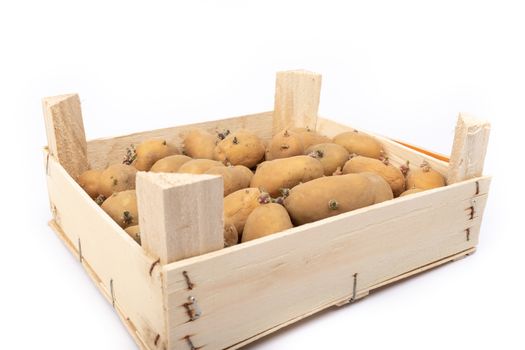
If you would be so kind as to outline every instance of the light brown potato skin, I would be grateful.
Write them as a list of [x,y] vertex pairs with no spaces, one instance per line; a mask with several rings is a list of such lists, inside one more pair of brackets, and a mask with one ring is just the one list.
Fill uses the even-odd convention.
[[99,187],[99,193],[108,199],[113,193],[118,192],[135,189],[135,181],[137,170],[136,168],[130,165],[122,164],[115,164],[110,166],[105,170],[104,170],[100,176]]
[[139,216],[138,215],[137,199],[135,190],[129,190],[125,191],[119,192],[113,194],[105,200],[101,207],[113,220],[123,228],[138,225]]
[[210,168],[218,166],[225,166],[221,162],[209,159],[193,159],[181,165],[177,172],[181,173],[202,174],[209,170]]
[[192,160],[193,159],[185,155],[172,155],[159,160],[151,167],[150,171],[159,173],[160,172],[169,173],[173,173],[177,172],[182,165]]
[[371,184],[370,188],[374,193],[374,204],[393,199],[394,195],[391,187],[385,179],[381,176],[375,173],[369,172],[364,172],[360,174],[366,177],[370,180]]
[[409,195],[416,193],[422,192],[425,190],[417,188],[413,188],[408,190],[407,190],[403,192],[400,196],[401,197]]
[[383,149],[380,143],[374,138],[357,131],[349,131],[337,135],[333,138],[333,142],[342,146],[346,148],[350,155],[354,154],[363,156],[371,158],[380,159],[383,154]]
[[244,181],[247,181],[249,186],[249,184],[254,174],[250,169],[246,167],[241,165],[236,165],[238,166],[233,166],[238,169],[238,173],[241,174],[244,179]]
[[262,237],[275,233],[280,232],[293,227],[291,220],[287,211],[282,205],[274,203],[268,203],[255,208],[247,218],[242,236],[242,242],[245,242]]
[[216,145],[219,140],[218,137],[207,131],[199,129],[194,129],[187,133],[183,139],[184,149],[184,153],[189,156],[193,158],[200,159],[213,159],[213,155]]
[[284,204],[294,224],[299,225],[312,222],[373,204],[375,204],[376,195],[375,191],[371,190],[371,182],[367,177],[360,174],[343,175],[326,177],[319,178],[299,185],[290,190],[289,196],[284,200]]
[[341,170],[349,158],[349,154],[347,150],[343,147],[337,144],[333,143],[323,143],[311,146],[305,150],[305,154],[313,157],[318,159],[321,163],[324,169],[324,175],[327,176],[333,175],[337,170],[337,169]]
[[231,232],[226,232],[229,225],[233,226],[234,230],[238,235],[242,234],[246,221],[250,213],[257,207],[261,205],[259,198],[262,193],[258,188],[246,188],[233,192],[224,198],[224,210],[225,230],[225,241],[227,238],[227,234],[231,234]]
[[89,196],[93,199],[97,198],[99,194],[99,188],[100,178],[103,171],[95,170],[87,170],[78,177],[77,181],[82,188],[86,191]]
[[170,155],[177,154],[178,150],[173,146],[167,143],[166,140],[147,140],[138,145],[136,149],[136,158],[132,164],[137,170],[142,171],[149,171],[155,162]]
[[255,174],[251,180],[250,187],[260,188],[269,193],[272,197],[276,197],[280,195],[280,190],[284,188],[290,189],[302,182],[307,182],[320,177],[324,176],[324,169],[320,161],[310,156],[301,155],[288,158],[278,159],[261,163],[257,168]]
[[205,174],[211,174],[218,175],[222,176],[224,185],[224,197],[238,190],[249,187],[252,176],[248,177],[244,169],[246,169],[252,174],[250,170],[243,166],[229,166],[227,167],[222,165],[213,167],[206,171]]
[[330,138],[315,131],[307,128],[292,128],[291,131],[297,133],[303,144],[304,150],[314,145],[322,143],[329,143],[333,141]]
[[304,147],[301,139],[298,134],[292,131],[287,130],[283,130],[277,134],[273,136],[273,137],[266,151],[266,160],[271,160],[275,159],[286,158],[298,155],[302,155],[304,151]]
[[399,196],[405,189],[405,179],[400,169],[390,164],[386,165],[381,161],[377,159],[361,156],[355,156],[346,162],[343,168],[343,174],[369,172],[373,172],[383,177],[391,187],[395,197]]
[[428,166],[424,166],[416,169],[410,169],[407,176],[406,183],[406,188],[411,189],[416,188],[425,190],[445,186],[446,182],[445,178],[438,172],[432,169]]
[[219,142],[214,150],[214,159],[226,164],[237,165],[243,165],[249,168],[251,168],[258,164],[263,158],[265,154],[265,147],[264,143],[257,135],[245,130],[238,130]]
[[139,225],[133,225],[135,226],[130,226],[124,229],[127,234],[132,238],[139,244],[141,244],[140,230]]

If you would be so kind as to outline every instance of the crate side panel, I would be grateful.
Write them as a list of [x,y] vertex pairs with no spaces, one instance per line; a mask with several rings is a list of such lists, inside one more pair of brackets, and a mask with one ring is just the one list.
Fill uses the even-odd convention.
[[[477,181],[470,181],[405,197],[306,225],[252,242],[166,266],[169,348],[175,349],[182,345],[186,336],[190,335],[194,345],[220,349],[231,346],[315,310],[319,310],[352,297],[356,272],[356,294],[361,294],[379,283],[438,260],[473,247],[475,240],[466,240],[466,229],[480,224],[482,212],[478,210],[472,217],[469,209],[473,196],[481,206],[486,199],[489,179],[481,178]],[[184,305],[190,296],[195,297],[202,312],[202,317],[190,323]],[[184,270],[190,278],[194,288],[188,291]],[[476,194],[476,187],[482,189]]]
[[121,163],[124,157],[126,149],[132,144],[136,145],[147,139],[156,138],[166,139],[168,142],[173,143],[178,147],[182,147],[182,141],[185,134],[192,129],[197,128],[209,131],[214,134],[226,130],[234,131],[242,128],[249,130],[257,135],[266,141],[270,140],[272,136],[272,118],[273,112],[265,112],[261,113],[206,122],[149,131],[111,138],[91,140],[87,143],[89,164],[92,169],[105,169],[109,164]]
[[[54,219],[64,236],[79,251],[83,265],[92,270],[93,278],[99,280],[99,285],[129,320],[137,330],[139,337],[152,349],[162,349],[166,342],[166,331],[163,304],[161,269],[155,263],[154,259],[145,255],[144,251],[116,224],[107,215],[80,187],[65,171],[53,157],[49,157],[47,166],[48,172],[47,180]],[[157,335],[160,335],[156,342]]]
[[[278,325],[232,346],[227,348],[229,350],[239,349],[246,345],[251,343],[296,322],[300,321],[316,313],[333,306],[343,306],[350,303],[349,299],[345,298],[339,303],[331,303],[312,310],[307,313]],[[412,276],[419,273],[427,271],[445,264],[449,262],[458,260],[474,253],[476,249],[474,247],[466,250],[416,269],[390,279],[379,285],[375,285],[371,287],[370,291]],[[368,295],[369,291],[362,292],[361,291],[356,293],[356,297],[352,300],[358,300]]]
[[[420,152],[413,148],[410,148],[402,144],[382,136],[366,131],[359,130],[359,131],[372,136],[381,142],[390,162],[397,166],[404,165],[408,160],[411,167],[412,166],[419,166],[423,161],[427,161],[431,165],[433,169],[444,175],[448,172],[449,163],[439,159],[435,158],[430,155]],[[322,133],[330,137],[332,137],[342,132],[355,130],[353,127],[334,122],[325,118],[318,118],[317,130]]]

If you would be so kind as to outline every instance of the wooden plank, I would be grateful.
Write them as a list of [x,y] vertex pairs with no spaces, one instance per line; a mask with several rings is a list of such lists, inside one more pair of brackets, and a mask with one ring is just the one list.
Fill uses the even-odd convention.
[[164,349],[167,343],[165,320],[162,316],[164,311],[163,302],[161,270],[154,258],[145,254],[144,250],[113,221],[80,187],[53,157],[46,157],[48,173],[47,180],[54,220],[67,240],[76,246],[81,255],[81,261],[88,271],[94,271],[99,283],[98,287],[111,297],[112,302],[129,321],[136,330],[137,335],[149,349]]
[[[372,286],[369,291],[364,291],[357,294],[354,300],[358,300],[368,295],[370,291],[388,285],[412,276],[437,267],[452,261],[454,261],[466,256],[473,254],[475,252],[475,248],[471,248],[437,261],[393,278],[375,286]],[[240,348],[279,330],[292,324],[300,321],[310,316],[327,308],[334,306],[334,305],[330,303],[329,305],[325,305],[319,308],[312,310],[305,314],[281,324],[234,345],[226,349],[230,350],[235,350]],[[335,304],[335,306],[342,306],[350,304],[348,299],[343,299],[340,303]]]
[[320,74],[302,70],[296,70],[292,71],[277,72],[275,95],[275,104],[273,118],[273,135],[287,128],[298,127],[307,127],[315,131],[317,120],[322,78]]
[[221,176],[213,175],[175,174],[139,172],[137,176],[137,189],[138,209],[140,213],[141,240],[143,248],[152,255],[159,258],[161,264],[165,264],[217,250],[224,248],[223,223],[223,182]]
[[[144,342],[134,325],[127,316],[122,309],[119,302],[115,300],[114,304],[114,308],[126,329],[127,329],[129,333],[136,343],[140,350],[152,350]],[[57,236],[73,255],[78,259],[80,259],[80,253],[77,246],[76,246],[69,240],[67,236],[57,224],[54,219],[48,223],[51,228],[57,235]],[[87,261],[83,260],[83,266],[95,285],[108,302],[113,303],[110,290],[109,292],[102,283],[100,278]]]
[[254,114],[188,125],[167,128],[131,134],[117,137],[92,140],[87,143],[89,164],[92,169],[103,169],[112,164],[122,162],[126,150],[131,144],[136,145],[147,139],[165,139],[170,142],[181,148],[184,135],[191,130],[197,128],[206,130],[212,133],[221,132],[227,129],[232,131],[240,129],[246,129],[251,131],[266,141],[270,140],[272,136],[272,119],[273,111]]
[[480,120],[464,113],[460,113],[458,117],[450,160],[450,165],[447,175],[447,183],[454,183],[468,179],[478,177],[482,175],[485,156],[489,138],[490,130],[490,124],[486,121]]
[[42,103],[49,151],[59,162],[73,178],[76,178],[82,173],[88,169],[87,146],[80,104],[79,96],[74,94],[42,98]]
[[[430,263],[475,246],[490,178],[479,178],[460,183],[400,198],[288,230],[277,234],[219,251],[164,266],[168,319],[169,349],[183,348],[186,336],[190,335],[193,345],[211,348],[226,348],[308,313],[340,302],[353,296],[353,275],[357,273],[356,295],[365,292],[375,285]],[[202,318],[189,322],[184,305],[190,296],[195,298],[202,311]],[[194,287],[188,291],[184,270]],[[476,212],[471,216],[472,198],[476,199]],[[470,240],[466,239],[466,229],[471,229]]]
[[406,147],[414,150],[421,153],[425,154],[434,158],[445,162],[449,162],[450,158],[442,154],[432,151],[426,149],[409,143],[397,140],[392,140]]
[[[396,166],[405,165],[408,160],[410,167],[419,167],[424,161],[428,162],[433,169],[444,175],[448,172],[449,163],[432,156],[408,147],[390,139],[364,130],[358,129],[359,131],[374,137],[382,144],[383,148],[391,163]],[[354,127],[348,126],[323,118],[319,117],[317,131],[327,136],[332,137],[342,132],[354,130]]]
[[458,253],[453,254],[449,256],[439,260],[417,268],[387,280],[381,282],[374,285],[370,287],[370,291],[384,287],[392,284],[421,273],[437,267],[450,262],[459,260],[474,253],[477,250],[474,246]]

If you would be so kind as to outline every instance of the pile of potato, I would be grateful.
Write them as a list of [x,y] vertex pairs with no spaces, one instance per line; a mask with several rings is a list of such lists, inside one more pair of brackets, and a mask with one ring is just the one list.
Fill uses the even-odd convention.
[[145,171],[173,173],[212,174],[220,175],[224,182],[224,233],[225,247],[262,237],[294,227],[402,196],[445,185],[445,178],[424,162],[419,168],[396,167],[389,163],[382,146],[375,138],[355,130],[341,133],[332,139],[308,128],[295,128],[279,132],[267,143],[250,131],[244,130],[226,131],[214,133],[196,129],[184,134],[182,151],[165,140],[146,140],[134,148],[132,144],[124,153],[124,161],[120,164],[113,164],[103,171],[89,170],[79,176],[78,183],[126,232],[140,244],[140,234],[135,186],[136,171]]

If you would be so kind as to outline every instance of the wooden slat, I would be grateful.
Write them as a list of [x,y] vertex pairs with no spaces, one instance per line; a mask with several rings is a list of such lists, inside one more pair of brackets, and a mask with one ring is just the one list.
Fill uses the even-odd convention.
[[275,102],[273,121],[273,135],[287,128],[298,127],[307,127],[315,131],[316,126],[320,96],[322,78],[320,74],[301,70],[289,71],[278,72],[276,79]]
[[74,94],[43,98],[42,103],[46,129],[48,144],[48,148],[51,155],[55,157],[71,176],[75,178],[83,172],[88,169],[87,146],[80,104],[79,96]]
[[490,133],[490,123],[475,118],[465,113],[460,113],[458,117],[450,160],[450,165],[447,175],[447,183],[453,183],[481,176],[483,171],[484,161]]
[[206,130],[212,133],[221,132],[226,129],[233,131],[240,129],[246,129],[251,131],[266,141],[270,140],[272,136],[272,119],[273,111],[254,114],[206,122],[174,127],[142,132],[118,137],[99,139],[89,141],[87,145],[88,151],[88,157],[91,168],[96,169],[103,169],[112,164],[122,162],[127,147],[132,144],[136,145],[147,139],[165,139],[170,142],[181,148],[184,135],[189,131],[195,128]]
[[142,248],[128,235],[89,197],[53,157],[46,157],[48,173],[47,182],[54,215],[54,220],[69,242],[77,247],[77,251],[81,252],[81,261],[88,271],[94,271],[92,276],[97,276],[99,286],[125,316],[136,330],[137,335],[151,350],[156,349],[161,350],[167,343],[166,330],[163,315],[163,300],[161,270],[154,257],[147,256]]
[[154,256],[159,258],[161,264],[165,264],[217,250],[224,248],[223,223],[223,182],[221,177],[216,175],[173,174],[138,172],[137,177],[137,194],[142,247]]
[[[121,308],[118,301],[113,302],[111,294],[101,282],[100,278],[96,272],[90,265],[88,262],[83,259],[83,266],[95,285],[108,302],[113,303],[116,312],[124,325],[140,350],[151,350],[144,342],[134,325]],[[54,220],[50,220],[49,225],[68,249],[77,259],[80,259],[80,253],[77,246],[76,246],[69,240],[67,236]]]
[[[443,161],[429,155],[403,145],[386,137],[381,136],[364,130],[358,129],[359,131],[374,137],[381,143],[391,163],[396,166],[404,165],[408,160],[410,167],[418,167],[421,163],[425,161],[429,163],[433,169],[444,175],[448,172],[448,162]],[[345,125],[323,118],[319,117],[317,131],[330,137],[333,137],[341,132],[354,130],[354,127]]]
[[[433,262],[475,247],[490,178],[480,178],[424,192],[386,202],[295,228],[281,233],[212,253],[164,266],[168,316],[169,349],[183,348],[185,336],[190,335],[194,346],[219,349],[234,345],[309,313],[338,303],[353,296],[353,275],[357,273],[356,295],[365,293],[373,286]],[[195,297],[202,311],[201,319],[190,322],[183,306],[190,296]],[[188,290],[183,271],[187,272],[194,286],[192,290]],[[471,216],[472,197],[476,200],[476,212]],[[466,229],[470,229],[470,238],[466,239]]]
[[449,162],[450,158],[442,154],[432,151],[426,149],[406,142],[397,140],[392,140],[406,147],[414,150],[421,153],[425,154],[434,158],[445,162]]
[[[368,295],[370,291],[404,279],[450,262],[472,254],[475,252],[476,248],[470,248],[466,250],[452,255],[406,273],[402,274],[380,284],[372,286],[369,291],[362,291],[358,293],[353,301],[358,300]],[[332,306],[335,304],[330,303],[329,305],[325,305],[313,310],[312,310],[305,314],[274,327],[239,343],[227,348],[229,350],[233,350],[238,349],[253,342],[292,324],[302,320],[314,314]],[[336,306],[349,305],[349,300],[345,297],[341,302],[335,305]]]

